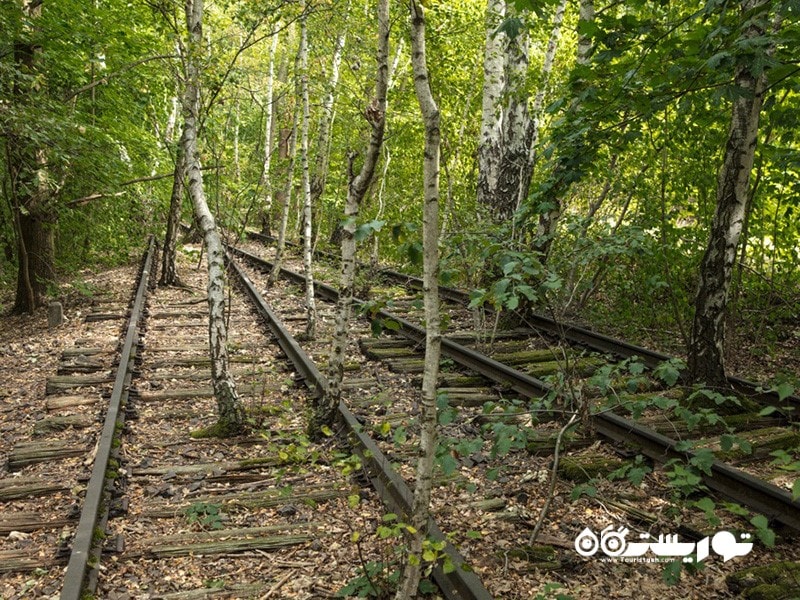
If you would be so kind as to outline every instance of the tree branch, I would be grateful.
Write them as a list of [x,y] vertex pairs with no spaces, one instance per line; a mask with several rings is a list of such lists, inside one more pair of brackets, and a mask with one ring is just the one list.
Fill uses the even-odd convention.
[[79,198],[67,202],[66,206],[70,207],[74,207],[83,205],[88,203],[94,200],[99,199],[111,197],[117,197],[125,195],[127,192],[122,191],[118,192],[109,194],[105,193],[95,193]]
[[142,64],[156,60],[180,58],[178,55],[158,55],[154,56],[146,57],[128,64],[122,67],[118,70],[107,75],[97,80],[91,82],[70,92],[64,96],[63,101],[67,102],[75,97],[100,85],[105,84],[111,79],[123,74],[128,71]]

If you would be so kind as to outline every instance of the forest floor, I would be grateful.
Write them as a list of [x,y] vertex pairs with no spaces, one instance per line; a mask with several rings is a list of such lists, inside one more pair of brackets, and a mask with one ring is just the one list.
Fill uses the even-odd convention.
[[[80,284],[61,286],[66,323],[56,328],[47,328],[47,309],[41,309],[32,316],[24,315],[18,316],[0,315],[0,412],[18,415],[17,419],[5,419],[0,435],[4,438],[14,438],[24,420],[27,424],[33,417],[26,415],[26,407],[32,406],[44,396],[44,387],[47,376],[56,372],[60,354],[68,338],[73,339],[93,301],[92,295],[103,289],[113,289],[116,282],[129,281],[132,267],[94,273],[88,271],[81,274]],[[694,579],[674,595],[664,595],[658,565],[637,565],[636,569],[622,563],[603,563],[596,566],[594,583],[581,586],[587,598],[654,597],[650,591],[662,598],[698,597],[694,594],[711,594],[715,597],[728,597],[723,572],[714,566]],[[795,322],[793,329],[784,335],[785,341],[769,346],[769,354],[755,353],[753,348],[764,349],[767,345],[753,340],[752,332],[738,331],[729,360],[736,375],[764,382],[782,373],[800,374],[800,323]],[[555,598],[558,591],[554,588],[531,598]],[[0,294],[0,306],[9,306],[12,297]],[[584,508],[576,508],[575,519],[588,518]],[[636,340],[643,344],[651,340],[659,350],[658,336],[652,335],[650,340]],[[545,585],[551,576],[545,572],[542,580]],[[4,590],[0,588],[0,598],[5,598]],[[16,423],[17,431],[10,430]],[[778,559],[780,552],[771,558]],[[519,597],[514,589],[513,597]]]
[[[765,315],[747,320],[740,318],[729,319],[727,328],[726,355],[726,371],[730,375],[758,383],[767,387],[787,380],[800,389],[800,310],[790,317],[771,320]],[[648,349],[685,359],[686,346],[681,333],[673,328],[657,328],[637,326],[635,320],[621,323],[612,318],[605,318],[613,311],[613,307],[604,307],[593,316],[577,317],[571,320],[585,327]]]

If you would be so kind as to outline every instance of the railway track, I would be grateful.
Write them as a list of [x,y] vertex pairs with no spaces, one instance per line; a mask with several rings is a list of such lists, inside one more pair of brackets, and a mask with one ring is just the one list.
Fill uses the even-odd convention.
[[[677,458],[684,464],[700,465],[698,472],[702,485],[721,496],[764,514],[775,527],[796,531],[800,526],[800,504],[784,486],[792,482],[784,475],[781,487],[759,476],[766,471],[779,474],[781,470],[770,467],[772,457],[768,453],[781,448],[793,449],[798,446],[798,432],[779,410],[769,415],[759,414],[762,407],[757,402],[787,407],[798,399],[790,397],[780,402],[776,395],[758,390],[753,384],[735,379],[731,388],[748,391],[748,396],[737,399],[743,406],[717,422],[684,424],[651,410],[633,420],[606,410],[598,410],[591,419],[596,432],[612,442],[635,448],[635,452],[661,464]],[[518,408],[521,399],[536,399],[553,393],[552,385],[523,371],[527,365],[508,366],[446,337],[442,352],[454,363],[471,370],[472,374],[444,375],[441,389],[450,394],[452,403],[470,404],[474,407],[501,406]],[[379,358],[393,369],[413,371],[420,362],[420,352],[424,331],[396,314],[378,310],[372,315],[397,324],[395,337],[385,340],[361,341],[361,347],[373,358]],[[594,339],[592,332],[577,329],[574,342],[599,348],[618,357],[644,356],[645,367],[654,367],[657,355],[626,345],[616,345],[608,338]],[[657,388],[653,391],[654,381],[639,377],[637,384],[650,389],[636,398],[669,397],[672,391]],[[374,429],[387,422],[371,406],[362,417],[371,420]],[[317,276],[316,288],[319,295],[329,301],[335,300],[335,290],[320,283]],[[233,251],[264,270],[272,266],[240,250]],[[466,422],[477,422],[486,418],[485,414],[468,414],[462,405],[459,409]],[[719,435],[727,431],[729,445],[734,447],[719,448]],[[286,271],[286,275],[297,285],[303,285],[303,276]],[[469,340],[470,336],[458,332],[452,337],[461,341]],[[395,407],[397,422],[405,427],[401,411]],[[698,414],[715,414],[713,410],[698,408]],[[735,430],[728,426],[725,419],[738,425]],[[526,357],[530,365],[532,353]],[[510,342],[519,332],[513,332]]]
[[[3,549],[0,553],[0,590],[4,598],[25,598],[58,594],[62,583],[60,574],[71,555],[71,540],[78,538],[76,549],[81,547],[81,514],[98,510],[96,473],[104,454],[102,446],[108,443],[115,427],[102,419],[120,408],[130,376],[126,374],[136,357],[135,331],[129,330],[124,341],[118,341],[122,324],[136,322],[142,306],[137,301],[106,289],[96,293],[84,323],[69,324],[73,345],[62,348],[57,373],[47,377],[43,401],[27,407],[18,404],[14,434],[4,436],[4,440],[19,436],[10,447],[4,447],[5,462],[0,483],[0,533],[3,537]],[[152,256],[152,247],[141,262],[138,278],[141,296],[146,285]],[[119,285],[119,280],[105,286]]]
[[[377,309],[371,315],[397,334],[375,339],[368,321],[355,326],[361,352],[351,351],[346,376],[347,403],[340,406],[341,422],[354,446],[354,457],[331,444],[314,444],[305,437],[308,394],[296,385],[302,382],[313,397],[326,385],[318,367],[328,359],[324,308],[321,340],[299,342],[291,336],[304,326],[296,283],[284,283],[268,291],[259,269],[231,266],[233,275],[247,270],[231,299],[229,344],[236,376],[255,434],[235,440],[197,439],[187,435],[214,420],[207,359],[207,324],[203,275],[191,272],[187,289],[154,290],[145,301],[152,256],[143,260],[136,296],[129,309],[110,304],[93,314],[94,333],[63,353],[62,374],[49,378],[47,406],[71,411],[55,426],[60,431],[37,443],[38,459],[25,463],[32,443],[20,440],[6,449],[11,472],[0,479],[3,534],[8,542],[0,552],[0,591],[10,598],[47,597],[80,598],[91,592],[100,598],[328,598],[348,583],[363,590],[369,579],[352,565],[362,565],[379,586],[391,576],[400,530],[384,525],[387,511],[401,515],[409,511],[413,463],[419,347],[424,332],[410,321],[417,313],[413,299],[393,303],[410,309],[404,317]],[[623,500],[613,486],[594,483],[608,512],[604,519],[578,522],[569,494],[574,483],[560,482],[547,492],[559,408],[540,400],[553,392],[551,384],[522,370],[530,366],[544,378],[554,373],[528,337],[509,331],[496,337],[494,360],[464,343],[485,347],[485,336],[468,333],[468,312],[452,319],[459,330],[443,346],[447,357],[441,376],[443,452],[434,500],[433,547],[440,559],[431,575],[445,598],[527,598],[544,587],[542,572],[581,597],[594,597],[598,569],[576,556],[573,540],[582,527],[634,521],[649,532],[676,522],[664,516],[677,508],[634,485]],[[796,531],[799,506],[778,488],[716,461],[704,484],[727,493]],[[673,456],[692,460],[692,451],[623,417],[601,412],[593,417],[596,430],[612,440],[627,440],[636,431],[640,453],[659,462]],[[608,446],[574,435],[559,473],[581,480],[587,469],[579,460],[589,454],[602,463],[600,473],[629,465]],[[561,352],[587,377],[607,360],[564,347]],[[534,547],[527,543],[545,496],[552,496],[550,513]],[[684,506],[682,535],[698,537],[707,528]],[[320,284],[318,293],[332,301],[336,291]],[[362,471],[378,493],[352,477]],[[668,491],[656,471],[649,485]],[[122,342],[111,341],[127,315]],[[511,367],[497,360],[515,354],[518,362]],[[685,588],[671,595],[667,587],[659,595],[685,598]],[[115,343],[120,371],[111,370]],[[110,397],[108,408],[98,408],[102,394]],[[770,423],[785,425],[779,414]]]
[[[89,439],[65,453],[85,469],[57,486],[57,490],[73,489],[69,519],[60,519],[58,505],[36,521],[28,511],[4,516],[4,532],[27,549],[5,552],[0,588],[9,591],[8,599],[54,595],[62,598],[199,598],[331,597],[357,575],[352,566],[361,564],[360,553],[379,557],[390,552],[395,540],[383,542],[371,535],[388,510],[407,511],[411,493],[347,408],[342,406],[343,420],[350,425],[358,460],[390,508],[383,508],[376,493],[354,480],[349,471],[361,472],[349,454],[332,444],[312,444],[305,435],[306,394],[296,384],[304,380],[312,390],[323,383],[308,360],[294,352],[299,348],[244,277],[241,284],[244,292],[231,295],[229,348],[239,391],[248,411],[254,434],[234,440],[192,438],[189,434],[215,418],[207,357],[207,317],[202,276],[195,272],[188,275],[189,288],[148,291],[154,250],[152,243],[143,265],[121,345],[117,371],[93,376],[111,387],[102,427],[95,427],[93,450]],[[490,598],[478,579],[466,569],[447,573],[439,566],[432,573],[446,599]],[[23,462],[23,443],[9,453],[9,466],[25,476],[28,465],[54,459],[51,442],[37,444],[48,449],[37,461]],[[453,565],[465,562],[439,531],[438,538]],[[75,395],[48,399],[51,404],[79,406],[83,403]],[[22,487],[5,485],[8,501],[18,501]],[[89,383],[88,374],[69,380],[75,386]],[[42,532],[35,548],[25,532]],[[64,379],[51,378],[47,385],[65,384]],[[79,356],[100,354],[88,349]],[[364,542],[353,543],[364,532]]]

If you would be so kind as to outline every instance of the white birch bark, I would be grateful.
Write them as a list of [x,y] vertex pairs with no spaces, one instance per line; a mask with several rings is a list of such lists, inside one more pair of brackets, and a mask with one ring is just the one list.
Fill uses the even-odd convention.
[[[695,312],[688,354],[688,365],[691,379],[712,386],[723,386],[726,380],[724,352],[726,310],[733,267],[746,213],[750,178],[753,165],[761,110],[765,92],[766,70],[754,75],[752,58],[740,59],[736,69],[734,84],[741,92],[733,102],[731,122],[723,162],[719,171],[715,213],[713,218],[708,245],[700,266],[700,276],[695,302]],[[740,4],[742,14],[746,15],[747,23],[740,37],[742,42],[766,36],[770,2],[766,0],[745,0]]]
[[[523,28],[514,39],[508,39],[505,55],[506,69],[504,96],[506,105],[503,113],[502,128],[502,154],[497,188],[493,201],[493,212],[496,220],[504,221],[510,218],[515,210],[520,193],[522,181],[531,179],[527,174],[531,130],[528,106],[528,95],[526,87],[528,70],[529,35]],[[517,17],[523,16],[509,5],[506,12],[508,16]]]
[[[318,133],[315,163],[311,187],[312,203],[316,203],[323,195],[329,170],[330,144],[331,131],[334,119],[334,105],[336,91],[340,74],[340,68],[346,41],[346,32],[342,32],[337,38],[331,64],[331,72],[325,95],[322,102],[318,128]],[[344,9],[349,11],[349,2]]]
[[200,162],[197,145],[197,128],[200,99],[200,73],[198,58],[202,48],[202,32],[203,0],[186,0],[185,9],[189,41],[187,56],[186,88],[183,105],[184,121],[184,133],[183,140],[189,190],[196,218],[204,237],[208,270],[209,339],[212,382],[218,410],[218,423],[207,431],[221,437],[241,433],[245,425],[244,409],[238,396],[229,365],[227,350],[227,331],[225,317],[225,275],[224,252],[214,219],[209,209],[205,196]]
[[310,111],[309,100],[308,67],[308,45],[307,22],[305,16],[301,21],[301,35],[299,56],[300,76],[300,87],[302,102],[302,115],[300,141],[301,167],[302,171],[303,217],[303,260],[306,285],[306,295],[305,300],[307,320],[305,334],[308,339],[314,339],[316,331],[316,308],[314,288],[314,280],[312,268],[313,253],[312,242],[312,200],[310,184],[309,159],[309,150],[308,146]]
[[268,285],[273,285],[279,277],[286,245],[286,240],[294,180],[294,176],[296,153],[296,144],[300,106],[298,103],[294,111],[292,128],[289,136],[287,153],[288,155],[287,174],[284,188],[281,194],[281,219],[279,224],[278,239],[276,246],[276,254],[272,269],[268,278]]
[[327,378],[328,386],[326,393],[319,403],[311,424],[311,434],[317,436],[323,426],[332,426],[340,399],[346,352],[349,341],[349,324],[354,293],[356,245],[355,235],[360,206],[372,181],[380,155],[385,129],[385,118],[388,83],[388,56],[390,27],[389,12],[389,0],[379,0],[377,8],[378,36],[376,55],[377,72],[374,98],[366,108],[364,114],[372,129],[362,166],[357,174],[354,169],[355,153],[351,153],[349,160],[349,179],[341,244],[342,262],[339,291]]
[[502,156],[502,130],[503,114],[502,101],[505,85],[505,64],[504,51],[508,36],[497,31],[505,16],[506,0],[487,0],[487,8],[485,21],[486,35],[484,62],[484,73],[481,126],[478,151],[477,202],[493,211],[494,199],[499,181]]
[[[438,287],[439,263],[438,240],[440,121],[440,113],[431,91],[427,67],[425,37],[425,22],[423,8],[414,0],[409,0],[412,56],[415,90],[425,127],[425,137],[423,175],[424,197],[423,222],[423,288],[426,324],[426,347],[420,417],[420,443],[411,519],[416,531],[412,536],[409,552],[421,559],[422,543],[427,531],[434,462],[437,442],[436,419],[436,386],[439,369],[441,342]],[[420,561],[407,561],[395,598],[399,600],[415,597],[420,577]]]
[[261,176],[261,184],[264,190],[264,202],[261,211],[262,233],[269,234],[271,227],[270,216],[272,211],[273,197],[273,190],[271,176],[271,165],[274,143],[274,128],[276,117],[274,102],[275,59],[279,38],[280,23],[278,24],[277,30],[273,35],[270,47],[265,107],[264,151]]

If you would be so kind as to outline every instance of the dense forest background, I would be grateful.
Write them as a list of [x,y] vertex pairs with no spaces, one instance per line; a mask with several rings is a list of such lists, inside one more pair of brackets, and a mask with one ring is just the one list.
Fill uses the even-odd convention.
[[[746,169],[740,215],[718,232],[728,255],[729,285],[724,291],[725,342],[755,361],[779,347],[798,348],[800,298],[800,154],[796,132],[800,126],[800,33],[797,1],[567,2],[520,0],[427,0],[427,62],[441,120],[441,224],[442,283],[473,289],[473,304],[515,309],[529,307],[577,320],[680,355],[691,346],[699,285],[719,217],[726,162],[744,104],[756,121],[753,167]],[[13,0],[0,6],[0,136],[3,140],[0,236],[3,310],[22,309],[58,293],[58,280],[81,290],[79,269],[123,263],[139,252],[149,232],[163,238],[176,170],[187,74],[187,35],[183,4],[169,0]],[[288,239],[300,239],[302,220],[301,165],[310,168],[315,242],[322,248],[339,236],[350,173],[359,165],[374,122],[376,10],[371,0],[246,1],[207,2],[199,57],[200,97],[198,136],[206,195],[218,222],[232,238],[246,227],[276,233],[288,202]],[[392,2],[384,140],[374,179],[361,205],[360,232],[375,234],[360,245],[360,255],[415,271],[421,269],[423,126],[416,101],[404,2]],[[307,148],[298,142],[305,85],[310,99]],[[307,29],[307,61],[299,60],[302,21]],[[798,378],[790,366],[778,378]],[[191,219],[191,204],[185,202],[183,220]]]

